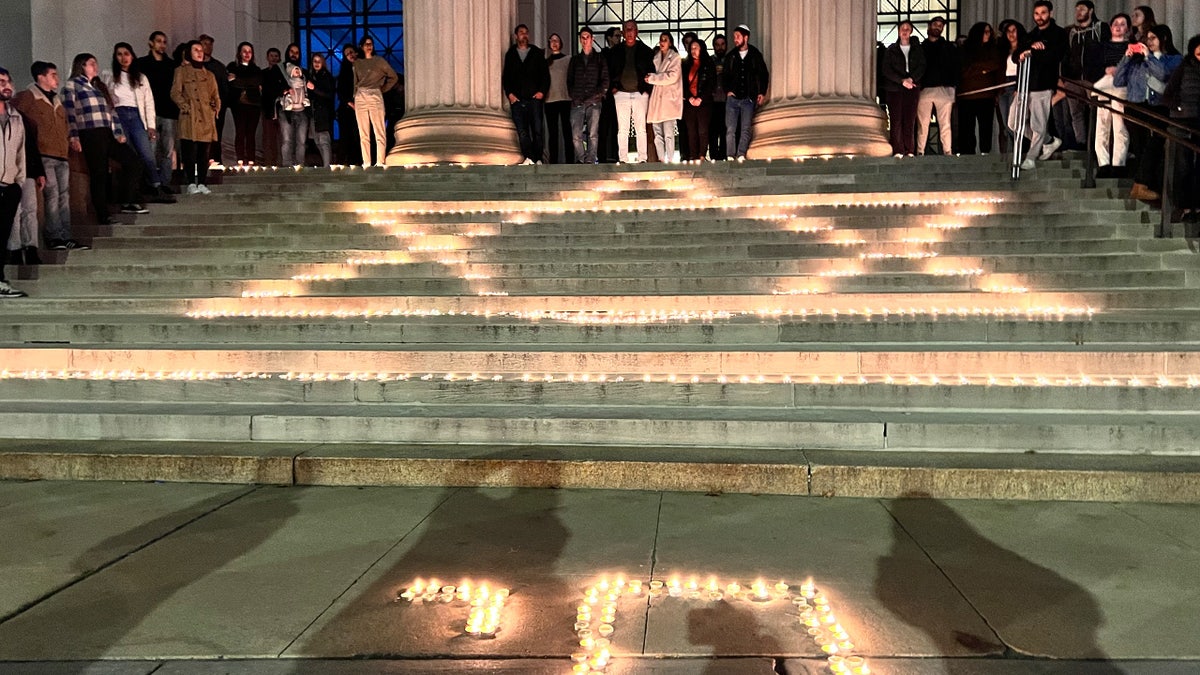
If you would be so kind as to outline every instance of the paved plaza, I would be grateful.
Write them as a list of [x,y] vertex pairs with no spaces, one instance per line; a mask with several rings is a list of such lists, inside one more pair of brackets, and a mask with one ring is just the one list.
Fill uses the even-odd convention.
[[[810,577],[854,645],[852,650],[873,673],[978,675],[1030,673],[1200,673],[1200,505],[856,499],[628,491],[437,488],[239,487],[195,484],[5,482],[0,491],[0,673],[119,675],[247,673],[571,673],[579,638],[573,625],[590,588],[642,581],[640,593],[622,593],[612,623],[610,673],[829,673],[828,658],[801,620],[801,588]],[[469,609],[464,602],[409,602],[397,597],[417,579],[511,589],[494,639],[477,639],[464,631]],[[758,581],[766,583],[761,603],[752,599]]]

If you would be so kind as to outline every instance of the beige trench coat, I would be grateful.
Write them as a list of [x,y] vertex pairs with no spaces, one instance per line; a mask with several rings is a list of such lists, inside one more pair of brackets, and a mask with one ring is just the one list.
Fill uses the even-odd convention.
[[196,68],[186,62],[176,70],[170,98],[178,105],[180,112],[177,128],[178,138],[200,142],[213,142],[217,141],[216,115],[220,105],[219,93],[215,77],[207,68]]

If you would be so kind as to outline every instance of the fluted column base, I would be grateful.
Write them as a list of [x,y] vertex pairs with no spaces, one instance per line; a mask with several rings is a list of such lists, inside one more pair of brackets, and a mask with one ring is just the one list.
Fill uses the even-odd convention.
[[396,144],[386,157],[388,166],[436,163],[460,163],[494,165],[508,165],[520,163],[522,157],[516,132],[510,117],[500,112],[450,108],[414,112],[404,117],[395,127]]
[[878,106],[871,102],[856,100],[817,100],[774,103],[757,114],[753,127],[753,140],[747,155],[748,159],[791,159],[804,156],[847,155],[883,157],[892,154],[887,134],[885,117]]

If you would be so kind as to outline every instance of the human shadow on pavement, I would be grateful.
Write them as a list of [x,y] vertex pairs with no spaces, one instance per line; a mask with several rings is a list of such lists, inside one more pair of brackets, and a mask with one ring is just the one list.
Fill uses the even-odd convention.
[[687,616],[688,640],[690,644],[710,646],[712,650],[702,675],[724,675],[731,670],[727,659],[736,657],[747,658],[750,654],[774,659],[781,657],[784,651],[778,640],[763,628],[754,612],[725,601],[718,601],[707,606],[690,610]]
[[[0,625],[0,644],[6,645],[5,657],[47,661],[62,659],[71,661],[53,669],[56,675],[80,675],[95,667],[86,662],[123,656],[120,647],[126,643],[132,652],[142,652],[175,639],[166,650],[178,650],[193,638],[185,633],[177,636],[158,635],[150,625],[145,635],[138,632],[159,608],[197,581],[219,572],[266,541],[296,513],[294,488],[261,488],[233,502],[228,493],[156,519],[107,539],[75,558],[73,568],[86,574],[113,556],[164,535],[183,522],[187,525],[87,578],[51,596]],[[252,511],[235,507],[249,497],[258,500]],[[213,614],[210,610],[197,608],[197,617]],[[128,658],[144,658],[135,653]]]
[[[942,657],[962,656],[943,661],[948,675],[980,672],[970,654],[987,654],[1002,645],[1004,658],[1031,658],[1062,659],[1066,653],[1089,675],[1118,675],[1123,671],[1109,664],[1097,641],[1097,632],[1105,619],[1096,601],[1083,587],[987,539],[945,503],[916,492],[885,504],[893,517],[893,545],[888,555],[878,560],[874,594],[893,615],[924,632]],[[995,633],[986,635],[956,629],[945,620],[948,614],[928,605],[928,598],[937,597],[950,582]],[[942,574],[922,575],[914,572],[912,541],[927,553]],[[984,579],[983,589],[974,593],[964,589],[962,574]],[[930,552],[932,541],[923,541],[923,535],[937,538],[937,552]],[[1040,647],[1053,643],[1054,653]],[[1039,636],[1032,645],[1028,638],[1035,633]],[[1066,667],[1062,661],[1050,670]],[[1031,670],[1042,672],[1031,662]]]
[[[560,473],[554,462],[494,463],[488,460],[522,458],[524,451],[510,449],[458,462],[438,481],[445,486],[433,511],[338,600],[285,654],[305,658],[412,658],[421,659],[555,657],[566,659],[577,648],[573,632],[574,608],[583,594],[570,580],[559,577],[555,568],[572,534],[561,519],[562,493],[557,487]],[[427,582],[433,577],[446,586],[469,580],[475,588],[486,582],[492,590],[504,587],[511,589],[499,630],[494,639],[478,639],[464,632],[469,610],[464,602],[408,602],[397,597],[417,579]],[[291,673],[314,673],[316,664],[296,661]],[[519,667],[500,664],[500,672],[520,672]],[[478,487],[497,484],[524,485],[532,487]],[[553,459],[543,451],[537,451],[537,459]]]

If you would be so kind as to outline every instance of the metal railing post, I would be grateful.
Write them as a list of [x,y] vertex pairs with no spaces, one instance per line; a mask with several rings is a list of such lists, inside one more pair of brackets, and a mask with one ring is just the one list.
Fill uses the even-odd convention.
[[1173,238],[1173,230],[1172,217],[1174,209],[1173,196],[1175,189],[1175,155],[1180,147],[1174,140],[1173,134],[1169,132],[1165,136],[1164,159],[1164,169],[1162,187],[1160,194],[1161,202],[1161,218],[1155,237],[1164,238]]
[[1087,144],[1085,151],[1085,174],[1081,186],[1086,189],[1096,188],[1097,159],[1096,154],[1098,115],[1098,107],[1088,106],[1088,121]]

